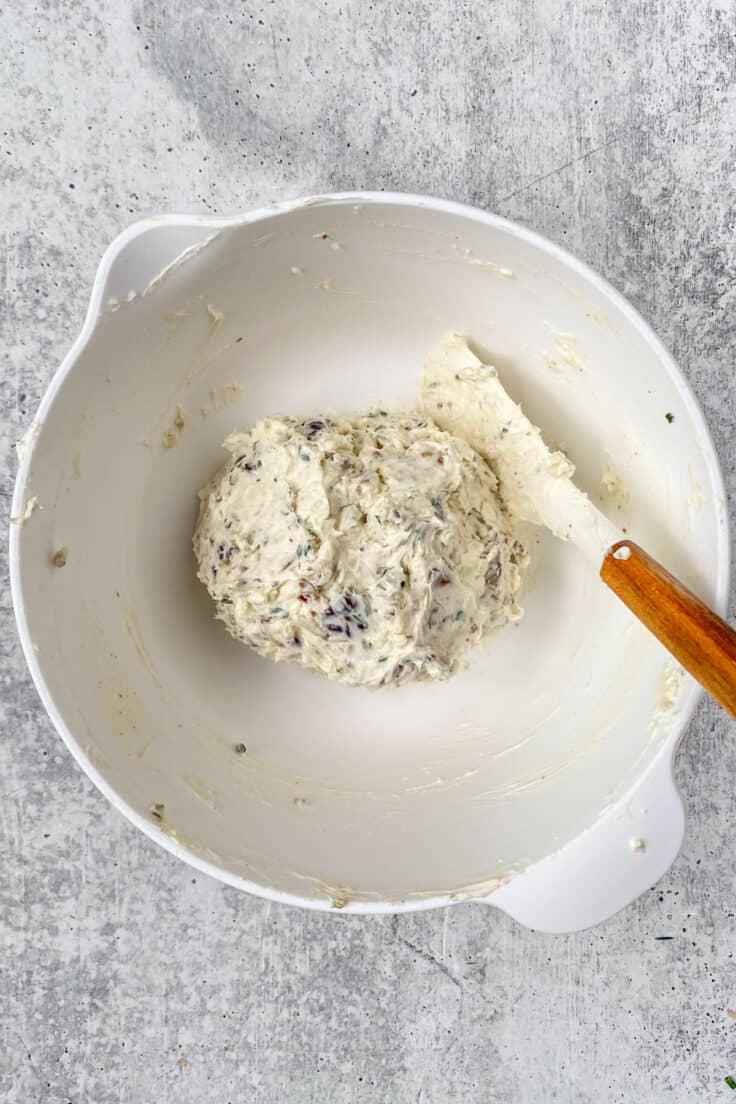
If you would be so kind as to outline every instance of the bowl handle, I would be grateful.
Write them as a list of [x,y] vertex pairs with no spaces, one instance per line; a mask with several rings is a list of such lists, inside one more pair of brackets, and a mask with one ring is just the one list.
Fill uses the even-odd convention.
[[179,258],[202,247],[215,237],[222,226],[222,220],[200,216],[164,216],[136,222],[121,233],[108,247],[102,259],[95,278],[91,309],[103,309],[112,300],[123,302],[144,293]]
[[653,763],[625,802],[607,812],[597,824],[554,854],[533,865],[483,900],[503,910],[526,927],[549,933],[567,933],[588,928],[609,918],[651,887],[664,875],[676,858],[683,840],[685,823],[683,803],[674,781],[671,755]]

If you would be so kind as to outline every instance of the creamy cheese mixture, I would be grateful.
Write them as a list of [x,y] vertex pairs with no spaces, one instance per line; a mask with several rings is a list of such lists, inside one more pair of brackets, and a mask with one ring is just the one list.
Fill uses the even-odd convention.
[[293,417],[268,417],[249,432],[233,434],[224,442],[232,459],[200,494],[201,510],[193,541],[201,578],[216,602],[217,613],[232,634],[272,660],[291,660],[345,683],[372,687],[447,678],[461,666],[468,648],[522,614],[516,602],[525,555],[497,495],[497,481],[491,469],[465,441],[450,435],[420,413],[374,413],[350,418],[328,415],[303,420]]

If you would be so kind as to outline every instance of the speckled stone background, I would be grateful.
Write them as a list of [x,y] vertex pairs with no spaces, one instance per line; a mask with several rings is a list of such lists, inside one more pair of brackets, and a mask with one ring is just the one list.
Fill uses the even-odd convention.
[[[733,366],[736,337],[736,10],[732,2],[671,0],[634,4],[597,0],[418,0],[414,3],[317,0],[163,0],[157,4],[115,0],[17,0],[0,7],[1,218],[0,504],[5,525],[15,468],[12,447],[79,326],[101,250],[122,227],[141,215],[165,210],[231,212],[276,198],[350,187],[427,192],[479,204],[537,229],[589,261],[631,299],[670,345],[700,397],[736,504],[736,389]],[[77,770],[39,705],[17,643],[4,573],[0,633],[0,1100],[9,1104],[189,1104],[343,1102],[525,1104],[613,1102],[688,1104],[736,1100],[724,1077],[736,1073],[736,1024],[725,1011],[736,1006],[736,730],[715,706],[703,703],[679,754],[678,777],[688,805],[689,831],[684,851],[664,881],[614,920],[589,933],[553,938],[525,931],[494,910],[472,905],[400,919],[313,915],[252,900],[194,873],[128,826]]]

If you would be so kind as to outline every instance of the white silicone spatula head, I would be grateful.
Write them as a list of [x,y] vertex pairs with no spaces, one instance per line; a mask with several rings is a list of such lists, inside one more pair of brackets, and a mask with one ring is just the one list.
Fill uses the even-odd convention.
[[422,408],[440,427],[468,441],[492,466],[499,480],[501,494],[510,513],[518,519],[546,527],[561,539],[571,541],[586,555],[603,580],[696,679],[731,713],[736,716],[736,633],[642,549],[622,535],[573,482],[574,467],[562,453],[549,451],[539,432],[503,389],[495,368],[482,363],[460,334],[449,334],[427,361],[421,396]]
[[560,452],[553,452],[546,445],[540,433],[503,388],[495,368],[481,362],[461,334],[448,334],[427,361],[421,394],[422,408],[440,427],[464,439],[491,464],[498,477],[503,499],[511,515],[520,520],[547,527],[557,536],[573,543],[599,568],[607,549],[622,538],[622,534],[572,481],[575,466]]

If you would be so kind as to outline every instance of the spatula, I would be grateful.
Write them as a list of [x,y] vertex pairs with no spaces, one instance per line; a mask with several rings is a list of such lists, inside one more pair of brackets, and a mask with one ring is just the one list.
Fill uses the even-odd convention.
[[507,395],[494,368],[481,362],[461,334],[449,334],[427,361],[422,387],[422,408],[440,427],[463,438],[490,463],[498,477],[501,493],[510,513],[519,520],[546,527],[557,536],[576,545],[596,569],[602,580],[702,686],[730,713],[736,717],[736,632],[663,567],[610,522],[573,482],[574,467],[562,452],[552,452],[518,405]]

